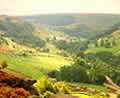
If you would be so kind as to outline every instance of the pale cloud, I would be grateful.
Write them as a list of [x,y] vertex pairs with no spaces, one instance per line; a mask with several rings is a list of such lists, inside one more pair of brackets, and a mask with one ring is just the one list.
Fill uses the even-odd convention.
[[74,13],[120,13],[120,8],[119,3],[120,5],[120,0],[0,0],[0,14],[18,15],[22,15],[35,14],[39,14],[44,13],[42,14],[49,13],[64,13],[66,12],[71,13],[69,12]]

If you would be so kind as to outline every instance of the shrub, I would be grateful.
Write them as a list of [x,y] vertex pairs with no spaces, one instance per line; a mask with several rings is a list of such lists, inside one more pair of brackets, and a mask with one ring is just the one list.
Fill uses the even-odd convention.
[[43,48],[41,52],[44,52],[49,53],[50,51],[50,49],[48,48]]
[[45,98],[49,98],[52,94],[53,96],[53,93],[49,91],[46,91],[42,97]]
[[50,79],[46,76],[44,76],[34,84],[33,87],[38,91],[39,95],[43,97],[44,98],[48,98],[48,96],[50,96],[52,94],[61,93],[66,94],[70,93],[69,87],[67,86],[68,85],[63,82],[55,82],[55,81]]
[[8,65],[6,61],[2,61],[0,64],[0,69],[3,69],[7,67]]
[[40,96],[41,94],[44,95],[44,94],[47,90],[51,92],[55,92],[54,93],[57,91],[55,87],[54,88],[54,83],[53,82],[48,80],[48,77],[44,76],[33,85],[33,86],[38,92]]
[[84,82],[88,81],[88,78],[84,68],[78,65],[73,65],[69,66],[65,66],[60,68],[60,71],[53,73],[52,72],[49,74],[47,74],[51,77],[54,76],[54,78],[57,78],[55,79],[64,81],[73,82]]
[[84,56],[83,58],[81,57],[76,57],[74,61],[76,62],[73,65],[69,66],[65,66],[60,68],[59,71],[53,71],[47,74],[49,75],[49,76],[57,79],[58,80],[66,81],[71,82],[79,82],[86,83],[101,84],[105,81],[105,77],[103,76],[111,74],[110,73],[110,66],[106,64],[100,60],[96,58]]

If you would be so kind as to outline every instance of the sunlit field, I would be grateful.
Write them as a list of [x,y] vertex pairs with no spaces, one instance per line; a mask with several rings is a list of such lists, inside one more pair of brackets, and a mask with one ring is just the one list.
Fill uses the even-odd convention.
[[67,59],[67,58],[60,56],[55,55],[53,56],[46,56],[48,55],[44,56],[46,55],[42,56],[27,56],[25,57],[21,56],[17,56],[9,54],[0,53],[0,58],[1,62],[3,60],[7,61],[8,65],[9,65],[8,68],[13,69],[26,75],[32,77],[30,78],[36,79],[40,78],[41,75],[45,74],[50,71],[58,68],[61,66],[68,65],[72,62],[68,60]]

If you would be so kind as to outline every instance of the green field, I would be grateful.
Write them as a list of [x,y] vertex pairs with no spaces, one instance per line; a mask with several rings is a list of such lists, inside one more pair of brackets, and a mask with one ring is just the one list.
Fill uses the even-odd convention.
[[120,43],[119,45],[120,41],[118,38],[117,41],[116,45],[111,48],[99,47],[92,48],[88,48],[85,53],[92,53],[103,52],[107,51],[105,52],[110,52],[116,55],[119,55],[120,53]]
[[43,54],[39,56],[17,56],[10,54],[0,53],[0,60],[3,61],[3,60],[7,61],[8,65],[9,65],[8,68],[24,74],[27,76],[29,76],[34,79],[37,79],[41,77],[41,75],[43,75],[52,70],[59,68],[61,66],[68,65],[72,62],[71,61],[64,57],[56,55],[43,55]]

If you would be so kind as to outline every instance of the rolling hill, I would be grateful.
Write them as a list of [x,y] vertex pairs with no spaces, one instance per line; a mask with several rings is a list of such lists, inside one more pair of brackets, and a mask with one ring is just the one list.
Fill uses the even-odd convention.
[[120,15],[110,14],[47,14],[49,15],[45,14],[47,15],[40,15],[24,16],[19,18],[23,19],[24,19],[24,20],[34,24],[43,24],[47,27],[45,28],[49,28],[49,30],[54,32],[55,31],[65,32],[67,34],[73,37],[73,36],[78,38],[78,39],[82,38],[86,39],[90,39],[96,37],[98,35],[100,35],[106,33],[106,31],[110,29],[112,26],[117,24],[120,23]]
[[36,47],[36,44],[39,48],[40,47],[45,44],[44,41],[39,38],[33,34],[31,33],[35,31],[35,29],[34,25],[31,24],[17,17],[11,16],[7,16],[3,15],[1,16],[0,17],[0,32],[4,32],[1,34],[3,35],[1,36],[8,37],[12,40],[18,43],[26,45],[30,47]]
[[[14,53],[13,58],[17,58],[13,60],[12,61],[11,65],[12,67],[10,68],[18,69],[16,70],[21,71],[17,65],[19,65],[17,57],[20,59],[24,59],[25,61],[21,66],[27,65],[29,64],[32,68],[30,70],[35,69],[37,74],[38,71],[39,73],[39,67],[41,71],[41,65],[43,69],[45,64],[46,66],[50,65],[54,64],[54,66],[60,66],[65,64],[69,64],[69,61],[65,60],[67,59],[62,57],[65,56],[70,56],[80,50],[81,46],[85,46],[86,43],[80,38],[86,39],[89,40],[87,39],[93,38],[92,40],[96,39],[96,36],[101,35],[107,36],[107,33],[109,36],[110,32],[111,32],[119,28],[120,19],[120,15],[102,14],[55,14],[53,15],[44,15],[24,16],[17,16],[19,17],[11,16],[3,16],[5,15],[0,16],[0,29],[1,33],[0,34],[0,38],[1,46],[0,51],[8,51],[12,49],[12,53]],[[88,51],[96,50],[100,50],[100,51],[105,49],[110,50],[114,48],[112,48],[108,49],[103,47],[91,48],[88,47]],[[5,60],[8,60],[10,54],[5,55],[1,54],[1,59],[4,57]],[[29,60],[30,64],[25,62],[29,59],[27,59],[26,55],[27,54],[28,58],[30,56]],[[39,65],[37,70],[36,70],[36,66],[32,67],[32,64]],[[55,58],[59,58],[62,62],[61,63],[55,59]],[[55,61],[54,60],[58,62],[54,63],[51,61]],[[48,70],[47,67],[44,68]],[[58,63],[60,63],[60,64],[61,65],[57,64]],[[28,68],[27,66],[25,70]],[[70,55],[67,54],[70,53]],[[53,68],[54,69],[58,67]]]
[[64,40],[70,43],[73,41],[78,41],[80,42],[85,40],[94,39],[99,36],[104,35],[108,33],[114,29],[118,29],[113,27],[119,26],[120,22],[120,15],[108,14],[50,14],[48,15],[41,15],[23,16],[3,16],[5,15],[0,16],[0,31],[4,32],[4,36],[5,36],[16,42],[20,44],[26,45],[33,48],[44,48],[43,51],[45,50],[45,51],[49,49],[52,53],[56,53],[61,49],[58,49],[55,43],[59,41],[60,40]]
[[0,30],[3,31],[8,32],[12,32],[17,33],[15,32],[19,33],[23,32],[28,33],[29,31],[29,33],[34,31],[34,29],[33,25],[29,24],[31,23],[26,22],[21,19],[17,18],[19,17],[11,16],[1,15],[0,18]]
[[[8,62],[5,64],[10,65],[5,69],[1,69],[0,73],[2,78],[1,77],[2,83],[0,80],[0,94],[4,91],[5,95],[9,94],[6,91],[12,92],[21,91],[20,87],[23,87],[22,91],[26,92],[26,86],[28,84],[30,88],[33,83],[29,85],[28,83],[32,82],[31,80],[25,81],[27,80],[15,77],[17,76],[31,78],[36,80],[34,85],[41,97],[41,90],[45,90],[44,91],[43,95],[47,96],[47,94],[55,93],[59,93],[66,94],[67,91],[71,89],[72,92],[68,94],[85,98],[95,95],[95,98],[99,97],[103,97],[107,98],[108,93],[107,89],[101,86],[92,85],[88,84],[81,84],[80,82],[85,83],[93,83],[97,84],[100,80],[100,85],[102,85],[103,81],[101,81],[103,74],[108,75],[114,79],[114,82],[119,84],[120,78],[119,79],[120,70],[119,72],[120,66],[120,60],[119,62],[120,54],[120,48],[119,42],[120,44],[120,38],[119,34],[120,30],[118,29],[120,25],[120,15],[102,14],[55,14],[53,15],[46,15],[22,16],[18,17],[12,16],[3,16],[5,15],[0,16],[0,62]],[[82,52],[86,52],[80,58],[81,61],[79,63],[79,57],[73,58],[78,53],[82,54]],[[57,75],[55,80],[51,78],[43,77],[51,73],[55,79]],[[93,55],[97,59],[99,59],[100,63],[96,61],[93,62]],[[66,79],[70,79],[70,81],[65,82],[67,80],[61,80],[63,75]],[[64,81],[64,82],[57,82],[57,78],[60,81]],[[90,60],[86,58],[87,56],[90,57]],[[104,64],[108,64],[108,66],[104,66]],[[61,68],[63,72],[61,74]],[[9,75],[13,73],[15,75]],[[18,87],[16,90],[16,88],[13,87]],[[10,85],[8,81],[10,81]],[[81,51],[79,50],[84,49]],[[60,89],[58,83],[59,85],[60,84]],[[91,61],[92,57],[92,63]],[[78,82],[78,83],[73,82]]]
[[[55,46],[50,43],[46,42],[46,38],[52,38],[50,34],[48,36],[48,32],[36,32],[37,28],[35,25],[25,21],[19,18],[20,17],[8,16],[3,15],[1,16],[0,17],[0,61],[4,61],[8,62],[9,66],[9,68],[13,70],[13,69],[19,72],[32,77],[33,78],[39,78],[41,75],[45,74],[51,70],[58,68],[61,66],[67,65],[70,64],[69,60],[66,58],[62,56],[54,54],[59,50],[55,48]],[[39,49],[41,49],[45,47],[53,48],[50,50],[53,52],[48,53],[39,51]],[[44,26],[43,28],[39,29],[42,31],[45,30]],[[23,69],[24,67],[24,71]],[[62,61],[59,61],[60,60]]]

